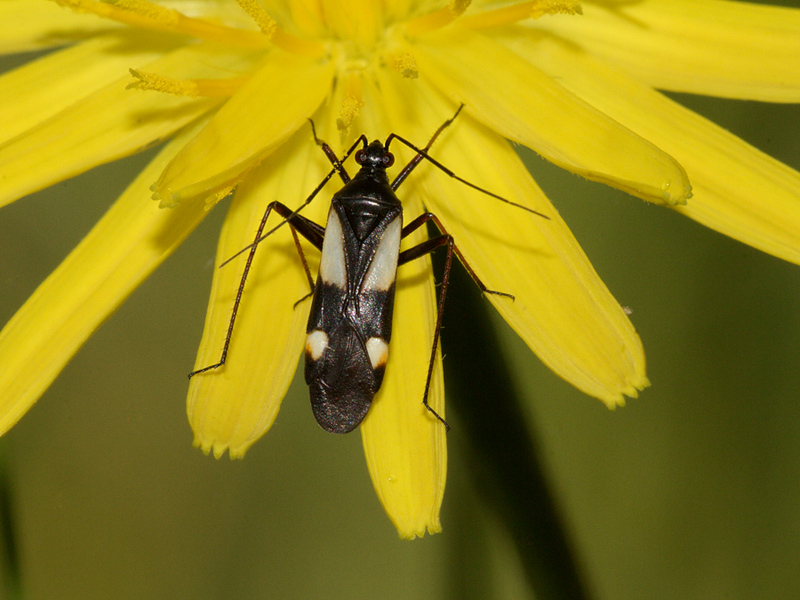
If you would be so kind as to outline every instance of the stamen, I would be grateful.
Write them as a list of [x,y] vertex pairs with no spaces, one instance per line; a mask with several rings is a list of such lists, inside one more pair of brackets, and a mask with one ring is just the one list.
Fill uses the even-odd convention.
[[576,0],[569,1],[545,0],[539,0],[531,10],[531,17],[536,19],[546,14],[575,14],[582,15],[583,13],[580,1]]
[[254,21],[265,36],[269,39],[271,39],[277,27],[277,24],[256,0],[236,0],[240,6]]
[[362,84],[360,75],[356,73],[349,73],[346,77],[344,84],[344,97],[340,111],[340,115],[337,119],[337,129],[345,135],[349,133],[349,129],[353,122],[358,116],[362,107],[364,106]]
[[125,89],[152,90],[180,96],[186,96],[195,97],[199,95],[196,85],[190,80],[178,80],[165,77],[157,74],[147,73],[130,68],[129,71],[136,80],[128,85]]
[[204,199],[204,211],[208,211],[214,207],[218,203],[234,192],[238,183],[238,180],[237,183],[221,188]]
[[400,73],[404,78],[411,79],[417,79],[419,75],[418,65],[413,54],[406,52],[400,54],[386,57],[388,64]]
[[229,97],[236,93],[241,86],[249,78],[243,77],[220,79],[196,79],[182,80],[169,78],[158,74],[148,73],[139,70],[129,69],[130,73],[137,79],[127,86],[126,89],[151,90],[180,96],[199,97]]
[[145,0],[120,0],[114,4],[92,0],[53,0],[58,4],[72,9],[78,12],[88,13],[129,25],[146,29],[190,36],[205,40],[247,48],[264,48],[268,42],[260,33],[238,29],[212,23],[204,20],[187,17],[177,11],[159,6]]
[[451,3],[446,7],[434,12],[412,20],[406,23],[406,32],[410,35],[418,35],[425,32],[441,28],[449,24],[462,15],[471,4],[471,0],[451,0]]
[[[249,168],[241,174],[233,179],[233,181],[215,190],[207,191],[203,199],[204,204],[203,210],[208,211],[221,201],[234,192],[238,185],[245,177],[249,172]],[[200,194],[188,194],[183,197],[179,194],[173,194],[169,196],[164,196],[157,192],[152,193],[152,199],[159,202],[159,208],[164,209],[172,209],[176,207],[187,198],[199,195]],[[152,191],[154,186],[150,186]]]
[[242,9],[252,18],[264,35],[275,46],[298,55],[314,57],[323,57],[326,52],[324,45],[312,40],[302,39],[287,33],[267,12],[257,0],[236,0]]
[[544,15],[562,14],[583,15],[581,3],[576,0],[561,1],[557,0],[533,0],[518,4],[465,17],[461,22],[465,26],[475,29],[489,28],[517,22],[530,18],[537,19]]

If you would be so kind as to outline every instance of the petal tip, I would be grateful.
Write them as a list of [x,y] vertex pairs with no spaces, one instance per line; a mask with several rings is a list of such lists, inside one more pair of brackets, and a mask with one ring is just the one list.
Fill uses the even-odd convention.
[[230,460],[243,459],[248,447],[238,447],[234,448],[223,442],[204,439],[197,434],[193,442],[193,446],[200,449],[207,456],[213,453],[214,459],[219,459],[228,451]]
[[170,195],[164,195],[155,185],[150,188],[152,192],[151,199],[155,201],[159,202],[159,208],[175,208],[179,203]]
[[399,538],[405,540],[412,540],[424,537],[426,532],[430,535],[441,533],[442,528],[438,518],[435,522],[424,524],[420,524],[415,527],[401,527],[395,522],[398,532]]
[[672,182],[667,181],[662,188],[664,202],[669,206],[685,205],[692,196],[693,194],[691,185],[687,183],[684,185],[679,185],[677,189],[672,184]]
[[606,406],[610,410],[614,410],[618,407],[624,407],[626,404],[626,397],[635,399],[639,397],[639,392],[652,385],[646,376],[642,375],[638,380],[628,385],[617,394],[609,397],[601,398],[600,399]]

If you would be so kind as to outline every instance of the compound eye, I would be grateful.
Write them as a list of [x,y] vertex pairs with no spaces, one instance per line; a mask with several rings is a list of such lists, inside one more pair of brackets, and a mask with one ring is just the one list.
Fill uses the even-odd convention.
[[362,149],[360,149],[356,151],[355,156],[355,160],[357,164],[362,165],[365,163],[366,159],[366,152]]
[[388,152],[384,154],[382,158],[383,166],[387,168],[392,166],[394,164],[395,160],[394,155]]

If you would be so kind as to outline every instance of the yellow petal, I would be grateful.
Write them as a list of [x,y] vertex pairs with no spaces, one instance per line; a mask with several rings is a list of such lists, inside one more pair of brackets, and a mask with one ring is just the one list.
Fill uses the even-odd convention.
[[[375,490],[401,538],[410,539],[441,531],[439,514],[444,492],[446,476],[446,428],[426,410],[422,402],[435,322],[435,291],[432,284],[430,259],[426,257],[399,267],[397,294],[394,311],[394,324],[385,379],[361,428],[362,439],[367,463]],[[437,349],[437,362],[432,381],[429,404],[444,419],[444,390],[441,367],[441,356]],[[419,243],[425,237],[419,232],[408,239],[409,244]]]
[[642,82],[660,89],[717,96],[775,102],[800,102],[800,10],[742,2],[711,0],[649,0],[641,2],[616,3],[612,8],[586,3],[584,18],[538,20],[532,27],[548,30],[625,71]]
[[328,35],[347,40],[356,45],[360,44],[367,45],[375,42],[376,38],[381,34],[384,23],[383,19],[384,3],[371,0],[351,0],[344,2],[337,0],[322,0],[320,3],[322,16],[328,29]]
[[126,75],[130,66],[154,61],[176,45],[162,35],[156,36],[134,32],[119,31],[111,34],[101,35],[63,50],[44,56],[0,77],[0,142],[4,142],[56,115],[66,107],[78,102]]
[[542,44],[530,49],[530,57],[537,62],[563,74],[562,83],[572,91],[671,153],[685,166],[694,184],[695,194],[686,206],[676,207],[679,211],[718,231],[783,259],[800,264],[800,173],[775,160],[704,118],[665,97],[657,92],[579,51],[573,51],[560,44]]
[[[399,267],[397,292],[389,360],[383,385],[361,427],[362,437],[367,463],[375,489],[386,511],[402,538],[408,539],[441,531],[439,513],[443,497],[446,477],[446,436],[444,426],[424,408],[422,402],[435,325],[436,295],[431,276],[432,269],[429,257],[423,257]],[[384,89],[380,95],[369,85],[363,125],[371,140],[390,128],[377,114],[381,102],[396,107],[404,98]],[[428,400],[431,407],[444,418],[444,390],[440,355],[438,351]],[[422,207],[418,196],[404,195],[405,223],[420,215]],[[404,240],[403,250],[416,245],[427,237],[423,228]],[[412,129],[404,118],[388,120],[397,132]]]
[[697,194],[688,205],[675,208],[680,212],[713,229],[785,260],[800,265],[800,173],[751,146],[722,128],[675,103],[665,100],[668,107],[662,113],[671,123],[680,125],[687,135],[683,140],[663,140],[664,148],[674,148],[675,155],[680,156],[696,184]]
[[333,64],[275,50],[268,60],[219,111],[205,129],[172,162],[154,188],[154,197],[171,204],[230,185],[246,170],[267,156],[281,144],[311,116],[328,93],[333,75]]
[[31,407],[84,342],[138,285],[167,257],[206,214],[202,209],[188,204],[176,210],[164,210],[148,199],[148,187],[168,161],[192,135],[182,133],[157,156],[68,257],[40,286],[0,333],[0,433],[5,433]]
[[[504,318],[550,369],[584,392],[601,400],[611,408],[624,404],[624,396],[637,397],[637,391],[648,385],[642,344],[631,323],[593,268],[566,225],[555,210],[546,208],[546,199],[507,144],[479,128],[466,127],[462,133],[466,149],[463,156],[448,157],[448,164],[482,181],[491,181],[489,187],[505,197],[525,199],[524,203],[549,216],[551,221],[540,221],[535,215],[521,215],[511,207],[496,207],[489,197],[471,201],[468,210],[460,200],[454,203],[444,200],[458,198],[459,190],[452,181],[432,182],[428,192],[430,204],[450,226],[468,261],[489,288],[514,295],[514,301],[492,295],[487,297]],[[477,166],[486,155],[492,156],[491,165]],[[493,168],[498,179],[491,180]]]
[[[219,457],[228,449],[232,458],[241,458],[249,447],[268,430],[273,423],[296,368],[304,342],[310,299],[293,306],[311,291],[289,229],[286,225],[259,245],[240,305],[227,361],[224,367],[194,376],[190,383],[187,412],[195,437],[195,445]],[[298,207],[325,175],[324,157],[314,144],[310,129],[303,128],[277,153],[271,156],[246,179],[237,191],[219,240],[217,263],[221,263],[252,242],[261,219],[270,201],[277,199],[291,207]],[[246,258],[246,253],[215,272],[205,329],[195,365],[196,370],[219,361]],[[321,197],[302,213],[323,225],[328,206]],[[315,275],[319,252],[305,244],[307,258]],[[274,212],[266,225],[271,229],[283,220]]]
[[[488,288],[514,295],[516,300],[488,295],[488,299],[547,366],[575,386],[612,407],[624,402],[624,396],[637,396],[637,390],[648,385],[641,342],[628,318],[595,272],[566,225],[535,184],[508,143],[473,120],[471,112],[468,106],[433,147],[431,154],[453,170],[477,185],[548,215],[549,221],[469,189],[430,166],[420,166],[415,176],[421,183],[426,205],[439,216],[472,267]],[[426,94],[427,104],[407,116],[433,130],[452,114],[455,106],[436,99],[435,94]],[[385,90],[392,84],[388,79],[381,84]]]
[[31,0],[3,0],[0,4],[0,53],[4,54],[36,50],[61,45],[86,38],[97,33],[118,30],[122,26],[92,15],[79,14],[50,2],[31,2]]
[[683,169],[672,157],[575,96],[554,80],[500,45],[483,36],[461,28],[452,27],[420,38],[414,46],[421,74],[446,96],[465,104],[472,115],[503,136],[528,146],[552,162],[582,176],[619,188],[649,201],[667,204],[682,203],[691,194],[689,182]]
[[[163,139],[217,105],[219,100],[177,97],[159,93],[125,90],[131,78],[126,76],[67,107],[56,115],[0,146],[0,205],[102,164],[136,152],[153,143]],[[189,63],[201,62],[200,70],[218,74],[223,65],[218,62],[208,65],[206,53],[199,45],[181,49],[147,66],[145,71],[177,70]],[[240,64],[238,58],[233,64]]]

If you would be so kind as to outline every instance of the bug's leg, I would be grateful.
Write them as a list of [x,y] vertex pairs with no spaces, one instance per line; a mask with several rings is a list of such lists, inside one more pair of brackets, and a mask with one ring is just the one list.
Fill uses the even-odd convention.
[[364,135],[359,136],[340,161],[333,149],[324,141],[318,138],[313,120],[309,119],[311,125],[313,138],[315,142],[322,150],[328,159],[334,167],[334,171],[338,173],[345,184],[349,183],[351,179],[349,175],[344,168],[343,164],[355,150],[359,145],[366,146],[368,142]]
[[[241,254],[256,247],[261,242],[287,223],[291,222],[305,238],[321,251],[325,228],[302,216],[298,213],[312,201],[336,171],[332,170],[313,191],[309,197],[296,209],[292,210],[279,202],[274,202],[269,205],[262,221],[262,225],[259,229],[259,235],[252,244],[246,246],[221,263],[219,267],[223,267]],[[266,217],[272,207],[284,218],[281,222],[266,233],[261,233],[266,222]]]
[[[256,251],[268,218],[273,210],[285,218],[290,225],[300,257],[313,291],[313,281],[297,236],[297,231],[317,248],[321,249],[324,235],[324,229],[315,223],[299,215],[281,203],[272,201],[268,206],[261,220],[255,237],[256,241],[248,247],[250,249],[243,272],[235,299],[231,316],[226,334],[222,352],[218,362],[189,373],[189,379],[195,375],[218,368],[224,365],[227,357],[234,328],[245,285],[253,260]],[[228,259],[220,267],[226,264],[232,259]]]
[[465,105],[461,104],[454,115],[440,126],[434,133],[424,148],[420,150],[396,134],[390,134],[384,146],[388,149],[391,140],[397,139],[418,153],[403,169],[391,183],[392,190],[396,190],[400,186],[421,161],[424,157],[429,159],[427,152],[439,136],[457,117]]
[[457,117],[464,105],[462,104],[453,116],[442,124],[437,130],[424,148],[420,148],[404,138],[394,133],[390,134],[385,144],[386,149],[392,140],[397,140],[416,152],[415,156],[398,175],[390,185],[394,191],[401,185],[411,172],[424,158],[450,177],[482,193],[505,203],[516,207],[546,219],[551,220],[548,216],[530,208],[507,199],[468,181],[457,175],[450,169],[429,155],[428,151],[438,137]]
[[[403,228],[402,237],[405,237],[429,221],[433,221],[443,235],[426,241],[401,253],[398,264],[403,264],[430,252],[447,242],[441,241],[438,243],[433,243],[443,237],[452,237],[448,233],[437,216],[432,213],[424,213]],[[466,260],[458,247],[454,243],[453,250],[458,258],[480,290],[484,293],[507,297],[514,301],[515,297],[511,294],[489,289],[480,279]],[[430,244],[432,244],[429,248],[425,248]]]
[[294,303],[293,308],[294,309],[305,300],[313,295],[315,286],[307,261],[295,228],[290,225],[290,230],[292,234],[296,249],[301,260],[310,289],[309,293],[298,300]]
[[[269,236],[285,224],[293,219],[298,218],[308,223],[314,223],[299,215],[302,209],[309,205],[316,196],[333,176],[338,173],[344,182],[348,183],[350,179],[342,164],[355,150],[358,145],[366,142],[365,136],[359,137],[356,141],[348,150],[341,161],[337,158],[335,154],[325,142],[318,139],[315,132],[314,137],[316,142],[322,146],[324,151],[333,165],[333,169],[329,172],[300,206],[293,211],[286,209],[285,205],[281,205],[287,210],[283,212],[277,211],[284,217],[283,221],[264,234],[259,236],[251,245],[244,248],[239,252],[233,255],[219,266],[222,266],[240,254],[252,248]],[[319,232],[324,232],[324,228],[314,224]],[[320,244],[313,243],[317,247],[321,249],[321,239],[322,233],[320,233]],[[313,121],[311,121],[312,129],[314,128]],[[312,240],[304,235],[310,241]]]
[[513,295],[488,289],[483,283],[465,259],[455,243],[453,236],[449,234],[435,215],[431,213],[425,213],[403,228],[402,237],[406,236],[432,219],[443,235],[432,238],[421,243],[400,253],[398,260],[398,265],[404,264],[425,255],[442,246],[447,246],[447,253],[442,278],[437,308],[437,316],[423,399],[423,404],[449,431],[450,427],[443,418],[429,406],[428,399],[437,348],[440,336],[446,296],[452,264],[453,254],[455,253],[482,292],[503,296],[515,300]]
[[437,309],[437,316],[433,340],[423,396],[423,404],[430,413],[445,426],[447,432],[451,427],[428,403],[428,398],[434,365],[440,334],[444,305],[451,267],[454,244],[452,236],[448,235],[443,235],[428,240],[401,253],[398,261],[398,265],[420,257],[443,245],[447,245],[447,253]]

